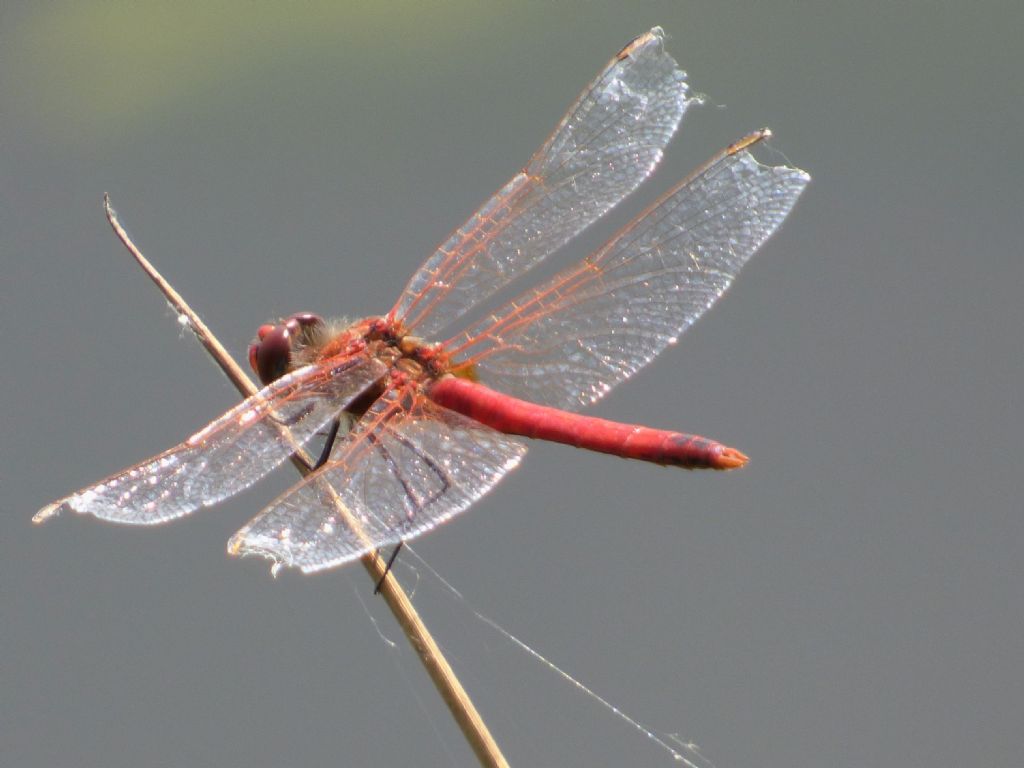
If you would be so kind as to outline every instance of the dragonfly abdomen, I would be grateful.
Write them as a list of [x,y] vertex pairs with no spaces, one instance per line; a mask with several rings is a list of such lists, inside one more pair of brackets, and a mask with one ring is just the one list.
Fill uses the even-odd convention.
[[585,449],[664,465],[688,468],[735,469],[747,463],[747,457],[737,450],[700,436],[622,423],[574,413],[522,400],[493,390],[473,381],[449,376],[436,381],[428,391],[428,396],[438,404],[468,416],[501,432],[566,444]]

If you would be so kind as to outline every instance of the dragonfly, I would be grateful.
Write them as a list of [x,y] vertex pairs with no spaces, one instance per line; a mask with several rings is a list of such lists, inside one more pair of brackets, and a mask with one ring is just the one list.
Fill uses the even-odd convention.
[[619,230],[609,241],[581,261],[487,312],[501,290],[563,246],[637,188],[653,171],[688,108],[701,101],[664,45],[665,33],[658,26],[626,45],[588,85],[537,153],[415,272],[387,314],[344,323],[303,312],[260,327],[248,361],[264,386],[181,444],[43,507],[33,518],[38,523],[67,511],[130,525],[158,525],[213,505],[251,486],[306,445],[324,444],[309,474],[273,501],[228,540],[229,553],[259,556],[308,573],[328,569],[422,535],[471,506],[522,461],[528,437],[683,469],[736,469],[748,461],[739,450],[700,436],[612,421],[578,413],[652,361],[721,296],[741,268],[787,217],[811,177],[795,167],[762,165],[750,151],[771,134],[758,130],[719,152]]

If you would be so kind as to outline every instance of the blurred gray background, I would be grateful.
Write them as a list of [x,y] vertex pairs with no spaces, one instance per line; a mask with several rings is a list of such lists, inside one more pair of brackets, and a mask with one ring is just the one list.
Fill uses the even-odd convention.
[[559,257],[577,259],[690,169],[747,131],[769,124],[777,138],[759,157],[805,167],[815,178],[794,213],[717,306],[658,361],[593,409],[599,415],[710,434],[750,454],[749,468],[725,475],[665,470],[549,445],[533,445],[524,465],[461,519],[419,541],[416,550],[466,595],[457,601],[409,557],[398,569],[513,764],[668,766],[669,755],[474,619],[471,606],[488,614],[653,730],[694,740],[718,768],[972,765],[1017,768],[1024,763],[1024,524],[1021,471],[1024,258],[1020,254],[1023,15],[1019,3],[588,3],[160,4],[4,3],[0,12],[0,418],[0,764],[7,766],[204,766],[469,765],[473,758],[359,566],[308,579],[224,554],[225,539],[294,477],[289,468],[229,503],[158,530],[134,530],[68,517],[35,529],[28,519],[41,504],[178,442],[237,401],[234,391],[188,337],[106,227],[100,197],[108,191],[129,231],[241,359],[258,323],[299,309],[356,316],[387,310],[414,267],[529,157],[583,86],[625,42],[657,23],[669,32],[668,47],[709,102],[690,112],[654,180]]

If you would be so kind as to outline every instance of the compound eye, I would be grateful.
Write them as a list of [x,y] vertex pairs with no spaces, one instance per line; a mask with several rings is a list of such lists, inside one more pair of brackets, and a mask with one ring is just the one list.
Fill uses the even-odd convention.
[[249,359],[250,365],[261,381],[265,385],[269,384],[281,376],[287,371],[291,361],[291,331],[286,324],[274,326],[262,326],[257,333],[259,341],[249,346]]
[[324,325],[324,321],[320,316],[313,313],[298,313],[290,316],[284,322],[294,333],[299,334]]
[[249,345],[248,350],[248,362],[253,372],[259,375],[257,364],[257,357],[260,344],[255,342]]

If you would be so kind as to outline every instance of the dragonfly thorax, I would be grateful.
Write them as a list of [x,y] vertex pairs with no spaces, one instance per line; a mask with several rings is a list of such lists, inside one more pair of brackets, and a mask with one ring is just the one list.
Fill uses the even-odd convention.
[[382,317],[362,319],[354,322],[342,319],[326,320],[314,313],[296,313],[275,324],[264,324],[258,330],[256,339],[249,347],[250,366],[264,385],[268,385],[290,371],[337,355],[369,353],[393,367],[393,374],[404,381],[436,378],[448,371],[448,359],[441,349],[419,337],[405,334],[401,325]]

